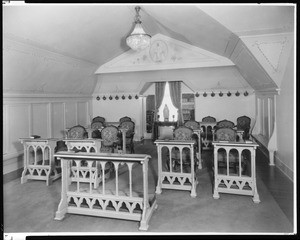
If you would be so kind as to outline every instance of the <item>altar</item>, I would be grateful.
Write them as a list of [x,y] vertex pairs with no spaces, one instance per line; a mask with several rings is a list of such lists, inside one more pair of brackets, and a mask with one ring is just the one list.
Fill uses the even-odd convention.
[[173,131],[177,126],[178,125],[177,121],[167,121],[163,122],[158,121],[154,122],[153,139],[153,141],[154,141],[158,139],[165,138],[172,139],[173,137],[172,138]]

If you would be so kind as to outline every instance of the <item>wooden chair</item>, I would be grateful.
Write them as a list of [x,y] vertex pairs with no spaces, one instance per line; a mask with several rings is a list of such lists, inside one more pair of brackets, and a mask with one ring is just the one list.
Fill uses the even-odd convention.
[[119,122],[120,124],[125,121],[132,121],[130,117],[126,116],[121,118],[120,117]]
[[105,118],[100,116],[96,116],[98,117],[94,117],[92,120],[92,123],[97,122],[102,122],[104,126],[105,124]]
[[216,141],[230,141],[235,142],[236,140],[236,132],[233,128],[223,127],[218,129],[217,129],[215,133],[216,139]]
[[107,152],[114,153],[114,152],[118,145],[119,139],[119,130],[116,126],[112,125],[108,126],[105,126],[101,131],[101,136],[102,142],[100,152]]
[[[87,143],[88,139],[88,134],[85,128],[80,125],[76,125],[69,129],[67,133],[67,140],[66,138],[67,143],[67,151],[84,152],[96,152],[100,151],[100,147],[91,143]],[[94,188],[97,188],[102,180],[101,171],[99,163],[96,160],[90,170],[94,172],[93,177],[87,176],[87,161],[84,160],[79,162],[70,162],[71,178],[72,181],[86,182],[90,182],[90,181],[94,183]],[[63,150],[65,147],[60,143],[60,150]],[[72,143],[67,141],[68,139],[69,141],[76,140],[82,140]]]
[[215,118],[211,116],[207,116],[203,118],[202,117],[202,122],[216,122],[216,118]]
[[[101,145],[100,152],[113,153],[114,153],[120,143],[119,134],[119,130],[116,126],[112,125],[108,125],[110,126],[105,126],[101,131],[101,138],[102,140]],[[114,171],[114,166],[112,162],[107,162],[107,163],[105,166],[105,175],[109,177],[111,176],[111,175]]]
[[217,123],[215,129],[216,130],[220,128],[232,128],[232,130],[235,126],[235,124],[233,122],[226,119],[225,119],[223,120],[222,120],[218,122]]
[[104,123],[99,121],[96,121],[91,123],[91,127],[93,130],[92,134],[92,138],[101,138],[101,131],[105,126],[105,124]]
[[79,125],[78,125],[71,127],[67,132],[66,137],[69,139],[81,139],[88,138],[88,134],[86,130],[83,126]]
[[211,147],[211,143],[213,140],[213,130],[217,122],[216,123],[216,118],[215,118],[211,116],[207,116],[203,118],[200,124],[200,126],[202,130],[201,137],[203,145],[203,149],[210,149]]
[[[134,153],[134,144],[133,140],[135,132],[135,123],[133,121],[129,120],[130,121],[125,121],[121,122],[119,126],[118,125],[119,130],[120,128],[124,128],[127,129],[126,136],[126,148],[128,147],[130,149],[130,153]],[[122,140],[123,142],[123,139],[121,138]],[[120,143],[122,144],[124,142]],[[122,137],[121,135],[119,136]]]
[[241,116],[237,118],[237,126],[236,124],[237,131],[242,131],[242,135],[244,140],[248,140],[250,136],[250,130],[251,118],[248,118],[250,117],[243,115],[245,116]]
[[[185,122],[184,125],[185,126],[190,128],[194,130],[199,129],[200,129],[200,125],[199,122],[198,122],[194,120],[189,120]],[[198,140],[199,142],[197,134],[193,132],[192,138],[196,141],[196,145],[195,147],[198,152]]]
[[212,131],[213,133],[213,141],[215,141],[216,137],[216,131],[221,128],[229,128],[233,129],[235,128],[235,124],[233,122],[226,119],[225,119],[223,120],[222,120],[218,122],[217,123]]
[[174,130],[174,140],[192,140],[193,130],[194,129],[184,126],[180,126],[175,129]]
[[185,122],[184,125],[185,126],[194,129],[192,130],[196,129],[199,129],[200,125],[199,127],[199,122],[198,122],[194,120],[189,120]]

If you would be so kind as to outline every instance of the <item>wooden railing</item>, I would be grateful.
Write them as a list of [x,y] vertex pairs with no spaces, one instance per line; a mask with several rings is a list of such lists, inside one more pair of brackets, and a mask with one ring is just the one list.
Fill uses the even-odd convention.
[[[165,140],[156,140],[155,143],[157,147],[158,157],[158,181],[156,189],[156,193],[159,194],[161,193],[163,188],[167,189],[186,190],[191,191],[191,197],[196,197],[196,188],[197,182],[195,170],[196,170],[194,154],[194,141]],[[183,153],[189,155],[189,163],[188,165],[190,169],[184,172],[184,162]],[[176,155],[177,161],[179,156],[179,161],[177,169],[174,163],[174,150]],[[163,149],[165,148],[169,151],[163,157]]]
[[45,180],[47,187],[54,180],[58,179],[61,175],[60,170],[60,165],[53,156],[57,141],[60,139],[45,139],[37,138],[39,139],[23,138],[19,138],[24,147],[24,169],[22,173],[21,180],[21,184],[25,183],[28,179],[39,180]]
[[196,154],[199,161],[198,164],[198,169],[202,169],[203,159],[202,160],[201,147],[202,141],[201,134],[203,131],[203,129],[201,128],[199,129],[193,129],[193,133],[197,135],[198,139],[198,153]]
[[220,198],[219,193],[228,193],[235,194],[248,195],[253,196],[253,200],[256,204],[260,202],[259,196],[257,191],[256,178],[256,172],[255,155],[258,144],[250,141],[244,142],[226,142],[216,141],[212,143],[214,147],[214,189],[213,198],[216,199]]
[[[79,152],[75,153],[67,152],[57,152],[54,156],[60,159],[62,164],[62,182],[61,199],[55,216],[55,220],[62,220],[66,213],[125,219],[137,221],[140,221],[140,230],[147,230],[149,221],[153,212],[157,207],[156,198],[155,193],[152,199],[149,199],[148,186],[148,162],[151,157],[149,155],[135,154],[99,153],[87,153]],[[94,171],[92,167],[94,161],[99,161],[103,177],[105,173],[105,165],[109,163],[113,163],[115,179],[108,181],[103,178],[100,186],[94,190],[92,186],[93,182],[84,183],[74,179],[71,182],[70,175],[71,172],[70,165],[71,160],[75,162],[76,166],[80,166],[82,161],[86,162],[90,178],[92,178]],[[134,189],[134,187],[140,187],[140,185],[133,185],[133,178],[136,178],[138,169],[141,169],[143,181],[142,189]],[[125,169],[129,169],[122,173],[122,177],[128,174],[128,182],[125,180],[119,181],[120,172]],[[141,164],[142,168],[137,167],[133,169],[134,164]],[[139,179],[134,181],[140,181]]]

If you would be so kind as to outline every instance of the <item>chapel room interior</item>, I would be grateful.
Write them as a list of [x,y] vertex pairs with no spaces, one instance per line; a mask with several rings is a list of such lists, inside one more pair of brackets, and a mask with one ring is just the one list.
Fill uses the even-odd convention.
[[31,234],[126,235],[130,234],[149,235],[165,234],[169,235],[234,234],[295,234],[297,230],[296,173],[296,70],[295,66],[296,4],[67,4],[30,4],[3,0],[3,150],[3,232],[8,236],[26,236]]

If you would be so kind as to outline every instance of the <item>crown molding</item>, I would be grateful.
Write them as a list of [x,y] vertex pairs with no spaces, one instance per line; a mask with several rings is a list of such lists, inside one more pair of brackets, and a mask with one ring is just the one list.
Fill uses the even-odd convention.
[[53,61],[70,65],[73,67],[88,68],[96,68],[97,64],[84,60],[77,58],[66,53],[62,53],[61,51],[53,49],[48,46],[35,42],[31,40],[20,37],[7,32],[3,33],[3,51],[8,52],[12,52],[10,51],[26,54],[32,55],[34,57],[42,59],[45,61]]

